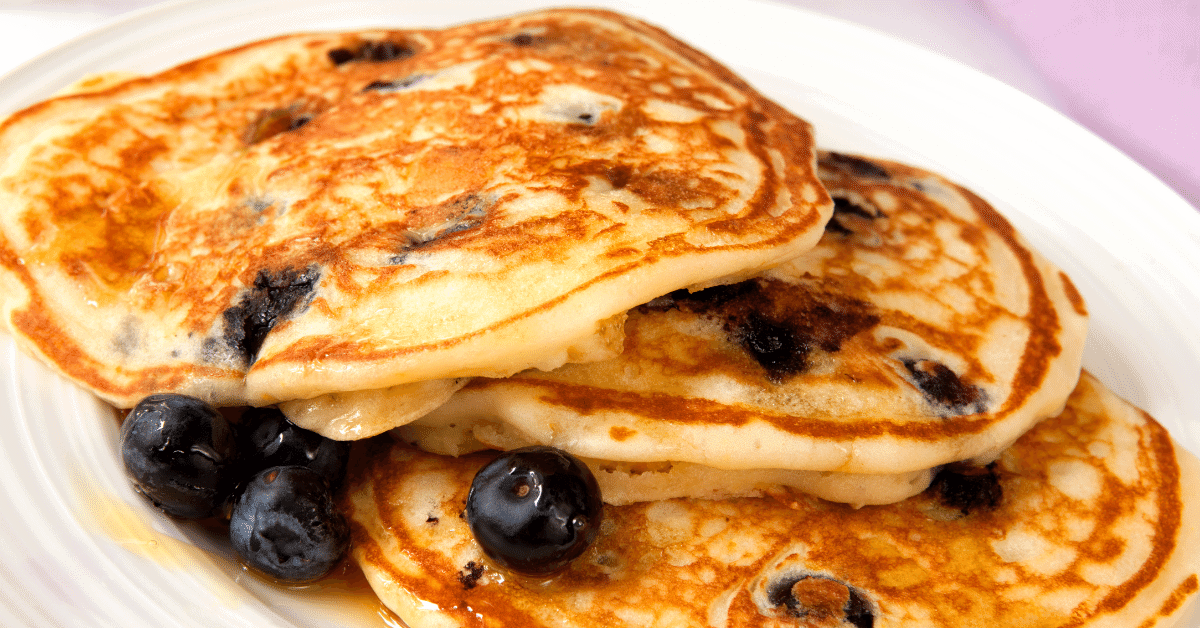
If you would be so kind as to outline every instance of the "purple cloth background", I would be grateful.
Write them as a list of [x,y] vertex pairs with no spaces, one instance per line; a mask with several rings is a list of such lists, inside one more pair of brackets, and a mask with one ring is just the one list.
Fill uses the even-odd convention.
[[973,4],[1022,47],[1058,100],[1062,111],[1133,157],[1200,209],[1200,0],[962,0]]

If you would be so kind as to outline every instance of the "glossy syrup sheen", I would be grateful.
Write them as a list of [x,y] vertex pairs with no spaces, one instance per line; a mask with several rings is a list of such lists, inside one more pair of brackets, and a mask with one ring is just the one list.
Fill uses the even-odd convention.
[[[313,617],[365,628],[406,628],[406,624],[382,603],[372,590],[359,567],[349,559],[344,560],[327,575],[315,581],[298,585],[281,582],[255,572],[241,563],[229,548],[227,523],[216,519],[189,521],[169,520],[161,523],[147,522],[147,517],[166,517],[160,514],[133,507],[117,498],[88,489],[87,497],[80,500],[86,511],[82,520],[99,535],[112,541],[125,550],[163,569],[188,571],[201,576],[206,591],[228,608],[237,608],[251,598],[266,598],[292,609],[302,609]],[[154,527],[163,524],[175,526],[182,538],[167,535]]]

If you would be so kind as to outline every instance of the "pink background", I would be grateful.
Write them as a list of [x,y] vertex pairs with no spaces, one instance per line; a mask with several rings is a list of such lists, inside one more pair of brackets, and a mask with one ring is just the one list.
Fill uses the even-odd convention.
[[1060,103],[1060,110],[1096,132],[1156,174],[1200,208],[1200,0],[975,0],[972,4],[1013,37],[1045,79]]

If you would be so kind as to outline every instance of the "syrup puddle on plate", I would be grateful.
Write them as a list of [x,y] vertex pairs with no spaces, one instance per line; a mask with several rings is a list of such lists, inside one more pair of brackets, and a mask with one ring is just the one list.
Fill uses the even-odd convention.
[[[230,608],[236,608],[256,597],[269,606],[274,601],[312,620],[327,620],[342,625],[370,628],[407,628],[407,624],[383,605],[374,593],[359,567],[347,558],[328,575],[314,582],[298,585],[284,584],[250,570],[238,560],[227,540],[227,525],[216,519],[193,521],[175,520],[153,512],[146,512],[93,487],[81,489],[78,494],[80,522],[94,532],[97,538],[110,540],[121,548],[164,569],[187,570],[196,575],[216,598]],[[174,528],[181,538],[155,527],[156,523]],[[152,521],[149,517],[161,517],[163,521]]]

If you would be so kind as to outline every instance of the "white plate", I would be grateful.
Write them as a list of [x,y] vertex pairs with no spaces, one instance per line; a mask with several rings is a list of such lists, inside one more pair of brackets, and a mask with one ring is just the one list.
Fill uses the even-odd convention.
[[[650,19],[734,67],[759,88],[814,123],[823,146],[899,159],[944,173],[991,200],[1038,247],[1070,274],[1087,299],[1093,317],[1084,365],[1116,391],[1153,414],[1191,451],[1200,453],[1200,335],[1192,319],[1200,310],[1200,215],[1147,172],[1097,138],[1030,98],[956,63],[870,31],[780,5],[706,0],[631,3],[595,2]],[[116,458],[116,421],[102,404],[14,350],[11,339],[0,335],[0,489],[7,503],[0,506],[0,626],[29,626],[382,626],[368,595],[346,605],[342,595],[323,591],[285,592],[249,576],[220,551],[205,551],[208,534],[157,515],[131,491]],[[0,80],[0,115],[37,101],[84,74],[108,70],[155,71],[197,56],[276,33],[376,26],[438,26],[526,10],[541,3],[522,0],[364,0],[336,3],[325,0],[199,0],[147,9],[53,50]],[[1187,626],[1200,626],[1195,609]]]

